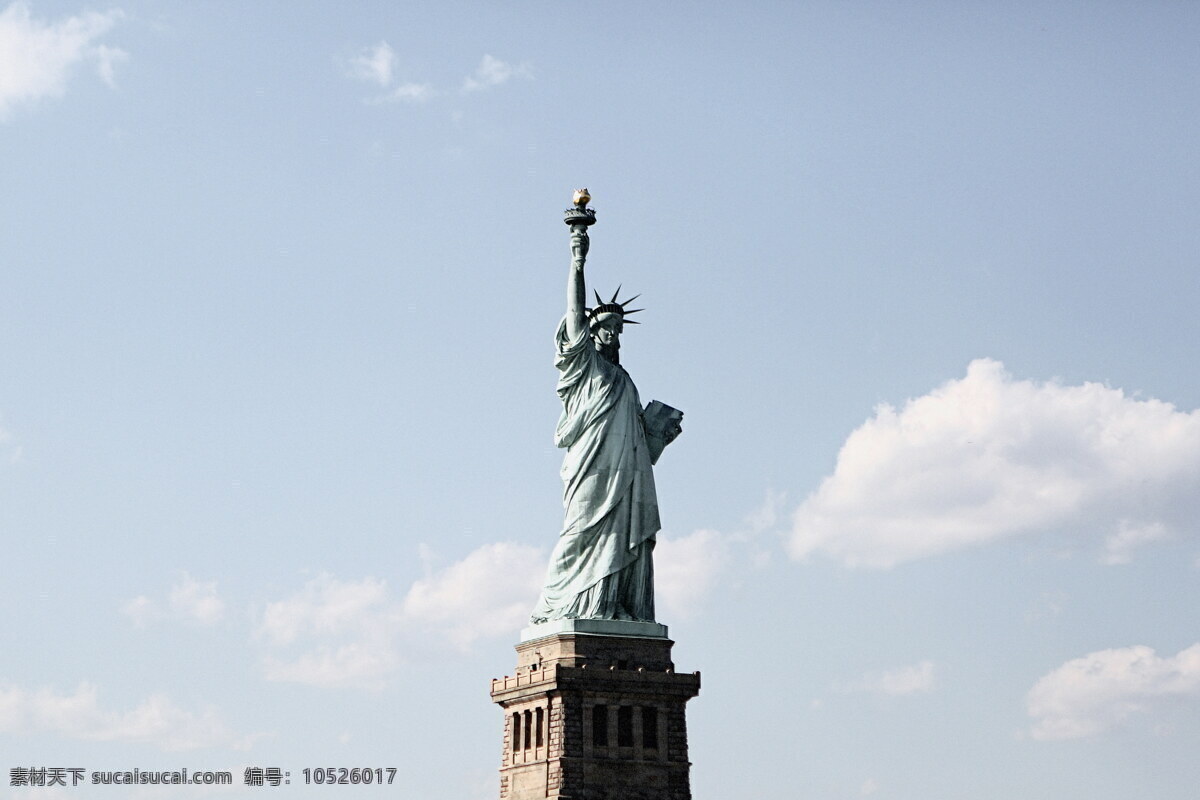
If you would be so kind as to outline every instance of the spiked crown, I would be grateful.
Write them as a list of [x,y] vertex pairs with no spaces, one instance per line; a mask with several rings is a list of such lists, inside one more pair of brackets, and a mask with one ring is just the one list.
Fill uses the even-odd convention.
[[621,288],[620,285],[609,302],[604,302],[599,294],[594,289],[597,305],[590,309],[586,309],[589,329],[613,314],[619,314],[624,324],[640,324],[636,321],[627,319],[628,315],[636,313],[645,309],[628,309],[624,307],[641,295],[636,295],[622,302],[618,302],[617,298]]

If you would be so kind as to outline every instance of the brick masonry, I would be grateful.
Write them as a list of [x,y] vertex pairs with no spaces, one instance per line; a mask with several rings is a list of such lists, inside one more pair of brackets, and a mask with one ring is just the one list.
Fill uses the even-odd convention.
[[669,639],[559,633],[517,645],[518,665],[514,675],[492,681],[491,697],[504,711],[504,731],[500,786],[500,800],[529,800],[551,798],[578,800],[690,800],[685,704],[700,691],[700,673],[675,673]]

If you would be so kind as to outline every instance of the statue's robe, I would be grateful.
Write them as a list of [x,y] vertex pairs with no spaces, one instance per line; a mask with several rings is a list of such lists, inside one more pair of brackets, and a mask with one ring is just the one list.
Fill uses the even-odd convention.
[[561,618],[654,620],[652,552],[660,522],[649,451],[646,444],[640,400],[635,385],[623,368],[600,356],[586,328],[575,340],[568,340],[565,318],[558,328],[556,365],[560,372],[557,390],[564,407],[556,431],[556,445],[567,449],[561,472],[564,485],[565,523],[550,561],[544,591],[531,617],[534,622]]

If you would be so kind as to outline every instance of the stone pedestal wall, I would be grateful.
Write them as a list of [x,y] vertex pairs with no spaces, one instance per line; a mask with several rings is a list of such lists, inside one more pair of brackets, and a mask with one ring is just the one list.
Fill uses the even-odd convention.
[[517,647],[518,665],[514,675],[492,681],[491,697],[505,712],[500,800],[567,798],[574,800],[690,800],[685,703],[699,692],[700,673],[676,674],[671,657],[672,642],[664,637],[630,637],[566,632],[522,642]]

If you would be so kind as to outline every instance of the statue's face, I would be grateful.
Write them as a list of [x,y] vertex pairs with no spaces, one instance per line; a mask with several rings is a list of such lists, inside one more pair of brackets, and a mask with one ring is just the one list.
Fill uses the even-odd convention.
[[619,337],[623,329],[623,322],[620,316],[613,315],[600,322],[594,329],[592,333],[594,339],[598,347],[614,347],[619,346]]

